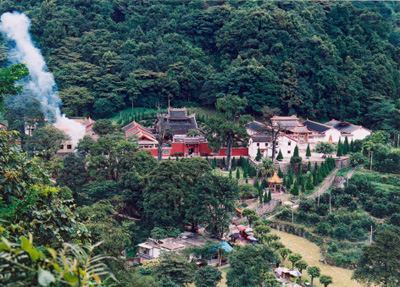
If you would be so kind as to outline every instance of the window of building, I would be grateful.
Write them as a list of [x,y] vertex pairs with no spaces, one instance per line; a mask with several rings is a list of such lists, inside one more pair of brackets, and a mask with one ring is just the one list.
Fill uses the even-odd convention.
[[265,147],[268,147],[268,143],[265,143]]
[[289,140],[288,145],[289,146],[291,146],[291,142]]
[[168,155],[169,153],[170,155],[170,150],[168,149],[164,149],[166,150],[162,150],[162,154]]
[[67,149],[72,149],[72,145],[67,145]]
[[259,145],[261,144],[257,143],[257,147],[261,146]]
[[289,150],[286,152],[289,154],[292,152]]
[[64,149],[64,146],[62,145],[61,144],[59,148],[60,150]]

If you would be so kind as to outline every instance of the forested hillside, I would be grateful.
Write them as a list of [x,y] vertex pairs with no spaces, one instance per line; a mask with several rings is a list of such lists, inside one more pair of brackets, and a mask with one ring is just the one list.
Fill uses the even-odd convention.
[[[220,1],[189,1],[63,0],[43,1],[8,0],[0,2],[0,12],[15,11],[25,12],[32,20],[32,34],[45,57],[50,70],[54,73],[64,105],[63,111],[70,116],[107,117],[114,112],[133,105],[154,108],[159,105],[166,107],[170,98],[174,106],[202,104],[213,107],[217,98],[222,94],[231,93],[249,99],[249,112],[256,116],[265,105],[279,108],[286,114],[296,113],[301,116],[322,120],[334,117],[365,124],[371,128],[386,129],[398,128],[400,103],[398,99],[400,82],[399,65],[400,30],[398,23],[400,4],[395,2],[372,2]],[[6,60],[4,48],[0,57],[4,65]]]

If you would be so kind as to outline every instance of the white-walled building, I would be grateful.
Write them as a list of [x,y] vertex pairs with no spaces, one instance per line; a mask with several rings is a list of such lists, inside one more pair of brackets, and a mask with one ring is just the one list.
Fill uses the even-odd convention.
[[[283,117],[276,116],[272,118],[273,125],[277,130],[281,131],[276,142],[276,157],[281,149],[283,157],[292,157],[296,144],[301,152],[305,152],[309,144],[313,150],[318,142],[330,142],[336,145],[340,139],[343,143],[347,137],[348,141],[361,140],[373,132],[360,126],[341,121],[333,120],[324,124],[308,120],[303,123],[295,116]],[[249,141],[249,156],[255,159],[259,148],[263,157],[272,157],[272,137],[265,129],[265,125],[259,122],[254,121],[245,126],[248,132],[251,137]]]
[[342,135],[340,131],[331,126],[330,126],[309,120],[308,120],[303,123],[312,133],[311,133],[309,142],[311,148],[314,148],[317,143],[320,142],[328,142],[332,143],[337,144]]
[[368,136],[372,134],[372,131],[369,130],[359,125],[355,125],[348,122],[335,120],[336,119],[332,119],[332,120],[326,123],[325,124],[325,125],[333,127],[341,133],[341,141],[343,142],[347,136],[348,140],[348,141],[355,140],[361,140]]
[[[272,149],[273,145],[272,141],[272,137],[264,133],[260,133],[252,136],[249,141],[249,155],[251,158],[255,158],[259,148],[263,157],[272,157]],[[290,137],[284,133],[279,133],[281,134],[277,137],[275,153],[276,157],[281,149],[283,157],[292,157],[296,144],[300,149],[304,146],[296,140]]]

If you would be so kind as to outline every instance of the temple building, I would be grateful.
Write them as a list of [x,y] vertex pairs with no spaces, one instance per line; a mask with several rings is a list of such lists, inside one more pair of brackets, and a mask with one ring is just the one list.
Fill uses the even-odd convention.
[[310,144],[312,147],[315,145],[319,142],[328,142],[337,144],[338,143],[340,138],[341,138],[341,132],[334,128],[334,127],[324,124],[312,121],[308,119],[303,123],[307,128],[307,129],[311,131],[311,133],[309,136],[310,140]]
[[305,126],[301,123],[299,118],[295,115],[291,116],[284,117],[280,116],[275,116],[271,118],[272,124],[273,127],[283,132],[288,136],[293,139],[294,139],[300,143],[304,143],[308,142],[311,131],[308,130],[306,126]]
[[158,147],[158,142],[156,138],[152,132],[150,130],[134,121],[129,124],[123,127],[122,129],[125,133],[125,136],[128,140],[128,138],[137,137],[140,147],[146,149],[153,149]]
[[178,135],[186,135],[191,130],[198,130],[197,122],[196,121],[195,114],[187,115],[187,111],[186,108],[179,109],[175,108],[169,108],[167,114],[158,114],[157,119],[155,123],[155,127],[160,121],[162,130],[168,130],[173,136]]
[[330,121],[325,123],[325,125],[333,127],[341,133],[341,141],[343,142],[347,136],[349,141],[353,140],[361,140],[365,138],[367,136],[372,134],[372,131],[369,130],[359,125],[355,125],[345,121],[340,121],[333,119]]

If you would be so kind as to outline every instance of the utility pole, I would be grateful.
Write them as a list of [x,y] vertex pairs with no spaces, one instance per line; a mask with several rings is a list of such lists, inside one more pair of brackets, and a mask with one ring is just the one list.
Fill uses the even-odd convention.
[[291,207],[292,215],[292,224],[294,224],[294,213],[293,206]]
[[373,230],[373,228],[371,224],[371,229],[370,240],[370,244],[372,244],[372,240]]
[[373,151],[371,151],[370,165],[370,170],[372,170],[372,166],[373,156]]

